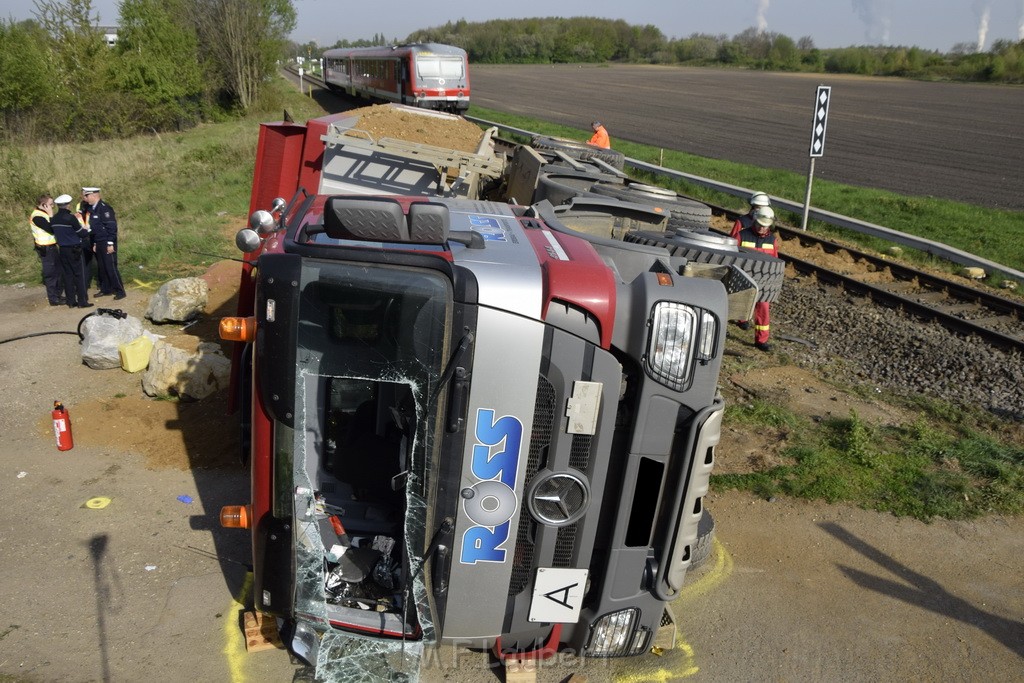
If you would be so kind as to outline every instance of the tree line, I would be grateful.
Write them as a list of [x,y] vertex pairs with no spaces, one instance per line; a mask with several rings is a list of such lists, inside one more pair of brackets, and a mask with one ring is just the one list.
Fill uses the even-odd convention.
[[997,41],[984,53],[964,42],[955,46],[947,53],[903,46],[860,46],[832,49],[817,49],[809,36],[795,40],[783,34],[750,28],[734,36],[695,33],[686,38],[668,39],[656,25],[633,26],[624,21],[590,17],[507,19],[473,23],[461,20],[411,33],[406,42],[436,42],[459,46],[466,50],[472,63],[551,63],[620,61],[701,66],[729,66],[780,71],[798,71],[1013,83],[1024,83],[1024,42]]
[[202,120],[249,110],[257,100],[288,44],[287,37],[295,25],[295,12],[290,0],[121,0],[116,44],[108,45],[92,0],[34,0],[33,20],[0,22],[0,133],[5,138],[25,141],[48,140],[90,140],[129,136],[144,131],[160,131],[187,128]]

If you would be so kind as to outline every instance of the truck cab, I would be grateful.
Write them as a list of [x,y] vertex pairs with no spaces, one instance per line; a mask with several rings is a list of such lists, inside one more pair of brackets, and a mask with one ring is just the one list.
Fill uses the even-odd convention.
[[730,302],[722,280],[688,275],[683,262],[662,248],[623,243],[576,232],[548,208],[453,196],[311,193],[300,187],[291,200],[257,212],[237,242],[247,251],[239,318],[225,327],[242,330],[236,362],[248,427],[253,496],[245,512],[252,535],[256,608],[285,620],[292,650],[320,668],[358,651],[369,655],[369,669],[415,671],[422,648],[441,642],[490,648],[500,657],[546,657],[565,647],[590,658],[644,654],[671,616],[667,606],[682,590],[701,519],[724,407],[717,385]]

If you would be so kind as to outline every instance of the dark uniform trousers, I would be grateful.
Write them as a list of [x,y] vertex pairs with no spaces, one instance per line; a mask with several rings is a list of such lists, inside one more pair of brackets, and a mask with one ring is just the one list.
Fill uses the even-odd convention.
[[100,291],[105,294],[124,294],[125,291],[117,265],[117,247],[115,243],[113,253],[108,253],[108,246],[106,242],[97,242],[95,256],[98,266],[98,278]]
[[85,275],[84,248],[79,246],[60,247],[60,263],[63,275],[67,305],[71,307],[77,307],[88,303],[87,283]]
[[50,304],[58,303],[62,296],[61,272],[58,258],[58,248],[56,244],[43,246],[35,245],[35,250],[41,260],[42,276]]

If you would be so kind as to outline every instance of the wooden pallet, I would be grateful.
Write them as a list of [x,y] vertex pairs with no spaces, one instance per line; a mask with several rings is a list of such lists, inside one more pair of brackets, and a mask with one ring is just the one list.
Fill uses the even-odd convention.
[[510,658],[505,660],[505,683],[535,683],[537,678],[537,670],[536,661],[532,659],[514,659]]
[[246,650],[251,653],[271,649],[280,649],[284,648],[277,626],[276,618],[257,611],[244,612],[243,620],[245,636]]

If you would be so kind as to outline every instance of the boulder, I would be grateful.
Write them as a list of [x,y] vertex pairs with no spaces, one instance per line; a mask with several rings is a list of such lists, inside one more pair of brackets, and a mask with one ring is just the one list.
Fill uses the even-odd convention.
[[83,336],[81,350],[83,362],[92,369],[109,369],[121,367],[121,358],[119,347],[132,341],[144,333],[142,321],[130,315],[123,318],[118,318],[103,314],[89,315],[82,323],[81,330]]
[[156,323],[164,323],[185,322],[194,318],[204,310],[208,302],[209,287],[205,280],[198,278],[179,278],[165,282],[151,298],[145,316],[150,320]]
[[228,386],[231,364],[231,360],[224,356],[218,344],[208,342],[199,344],[197,351],[193,354],[159,340],[155,345],[149,359],[149,365],[142,377],[142,387],[146,394],[152,396],[178,396],[179,398],[197,400],[204,398]]

